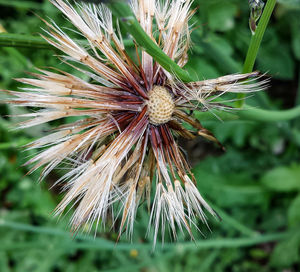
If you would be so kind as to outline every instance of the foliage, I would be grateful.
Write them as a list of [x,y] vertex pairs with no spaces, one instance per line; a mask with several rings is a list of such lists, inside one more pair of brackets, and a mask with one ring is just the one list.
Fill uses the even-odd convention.
[[[202,139],[185,144],[200,190],[224,220],[220,223],[209,218],[211,232],[203,227],[203,234],[196,235],[196,243],[189,241],[184,234],[179,235],[177,243],[173,243],[166,237],[166,244],[152,251],[151,235],[146,237],[148,213],[146,207],[139,212],[132,244],[124,238],[116,245],[117,234],[109,228],[96,233],[97,238],[80,233],[75,240],[67,231],[68,215],[58,221],[52,217],[51,212],[59,200],[59,188],[48,189],[61,173],[61,169],[56,170],[42,183],[37,183],[39,171],[27,176],[28,166],[21,167],[35,151],[22,151],[21,146],[43,135],[53,124],[22,131],[11,129],[17,121],[12,115],[19,113],[21,109],[0,105],[0,190],[1,194],[0,227],[0,271],[59,271],[246,271],[300,271],[299,251],[300,239],[300,119],[265,123],[239,120],[226,121],[202,121],[226,147],[227,151],[223,153],[218,148]],[[217,77],[229,73],[241,72],[251,37],[251,32],[248,27],[249,13],[247,1],[231,0],[194,0],[194,7],[198,9],[192,20],[196,28],[192,34],[193,46],[190,53],[191,57],[186,68],[191,75],[200,79]],[[273,110],[285,109],[300,105],[299,85],[300,37],[299,25],[300,2],[296,0],[279,0],[260,47],[255,68],[272,76],[271,88],[265,93],[259,93],[247,99],[247,103],[253,106]],[[25,76],[25,71],[34,71],[34,67],[58,67],[65,70],[70,69],[53,56],[58,52],[48,48],[38,49],[31,47],[0,47],[0,89],[15,89],[21,86],[13,78]],[[61,26],[70,27],[68,23],[47,0],[35,1],[0,1],[0,25],[9,33],[35,35],[45,26],[32,11],[43,17],[49,16]]]

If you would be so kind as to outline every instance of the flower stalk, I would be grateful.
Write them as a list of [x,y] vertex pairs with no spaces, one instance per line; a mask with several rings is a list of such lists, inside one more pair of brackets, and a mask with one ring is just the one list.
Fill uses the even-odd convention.
[[6,33],[0,33],[0,47],[19,47],[26,48],[47,49],[53,49],[55,48],[42,38],[38,36],[26,35],[22,34]]
[[[285,232],[278,232],[266,234],[261,234],[252,237],[227,239],[218,239],[202,240],[195,242],[184,242],[176,244],[179,250],[194,250],[220,248],[230,248],[247,247],[274,241],[280,241],[294,235],[294,232],[283,231]],[[151,244],[143,243],[130,243],[119,243],[117,247],[114,242],[109,241],[99,237],[92,239],[91,237],[84,235],[78,235],[77,238],[73,240],[68,244],[72,249],[76,248],[89,249],[112,250],[119,251],[127,251],[132,248],[140,250],[151,250]],[[3,220],[0,223],[0,228],[12,229],[13,230],[53,236],[65,238],[69,240],[69,233],[60,229],[51,227],[35,226],[30,225],[17,222]],[[175,245],[168,243],[164,243],[163,248],[167,249]],[[34,244],[34,247],[39,246],[44,247],[44,245],[38,244]],[[23,244],[26,248],[27,243]],[[13,249],[15,245],[11,245]],[[159,248],[163,245],[159,244]],[[175,249],[173,252],[177,252]]]
[[[276,3],[276,0],[268,0],[265,6],[257,27],[254,33],[251,38],[249,46],[244,64],[242,73],[248,73],[253,71],[254,66],[260,46],[265,32],[271,16],[275,7]],[[245,102],[245,95],[243,94],[238,94],[238,99],[239,99],[236,103],[237,108],[238,107],[243,107],[243,106]]]
[[253,107],[245,104],[241,110],[237,110],[233,112],[225,112],[214,110],[212,113],[208,112],[198,112],[200,111],[195,112],[196,118],[200,120],[205,121],[219,120],[211,114],[213,113],[215,114],[224,121],[230,121],[239,120],[244,121],[267,122],[273,122],[288,121],[300,117],[300,106],[285,110],[266,110]]

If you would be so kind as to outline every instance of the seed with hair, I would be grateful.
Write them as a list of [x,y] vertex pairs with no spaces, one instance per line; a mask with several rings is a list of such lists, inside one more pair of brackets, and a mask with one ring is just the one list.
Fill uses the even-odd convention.
[[148,109],[148,114],[150,123],[156,125],[160,125],[168,122],[171,118],[174,111],[175,105],[172,97],[169,91],[165,88],[161,86],[154,86],[154,87],[149,93],[149,99],[147,103]]

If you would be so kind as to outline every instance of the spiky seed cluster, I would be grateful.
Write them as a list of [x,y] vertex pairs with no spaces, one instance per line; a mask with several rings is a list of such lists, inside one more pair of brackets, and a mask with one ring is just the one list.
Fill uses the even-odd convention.
[[[61,214],[71,204],[76,208],[71,220],[74,232],[84,224],[104,226],[108,217],[120,225],[120,234],[125,230],[131,235],[138,206],[145,198],[150,210],[149,231],[153,226],[154,244],[160,227],[162,234],[167,225],[176,239],[176,228],[186,229],[192,237],[191,225],[197,227],[196,220],[197,216],[206,224],[205,210],[216,216],[197,189],[195,179],[185,158],[176,142],[177,135],[190,139],[199,135],[220,144],[211,132],[205,129],[198,120],[186,114],[186,110],[193,109],[204,111],[215,109],[231,109],[219,99],[225,93],[247,93],[264,89],[266,81],[256,82],[257,73],[229,75],[215,79],[186,83],[182,83],[164,69],[149,55],[141,48],[136,48],[138,64],[126,52],[121,36],[115,29],[110,11],[104,5],[84,4],[73,7],[67,0],[50,0],[74,25],[88,41],[89,47],[83,47],[70,37],[54,23],[45,22],[49,29],[45,38],[51,44],[66,54],[63,61],[92,80],[87,81],[66,72],[57,70],[51,71],[41,70],[30,78],[19,79],[20,82],[30,85],[21,91],[6,91],[15,97],[5,102],[21,106],[34,107],[34,112],[20,115],[29,119],[20,124],[21,129],[70,116],[77,117],[78,121],[61,125],[48,135],[31,143],[28,148],[40,148],[41,152],[27,162],[35,164],[31,172],[43,166],[42,178],[63,162],[70,170],[56,182],[64,184],[65,196],[56,209],[56,214]],[[131,5],[141,26],[150,37],[166,54],[180,66],[184,66],[187,61],[190,42],[190,32],[188,21],[194,12],[190,10],[191,0],[131,0]],[[154,200],[151,204],[151,192],[154,188]],[[154,37],[154,33],[158,33],[158,38]],[[185,123],[192,129],[186,129]]]
[[175,104],[172,97],[170,93],[167,89],[162,86],[154,86],[154,88],[153,89],[149,91],[149,99],[147,102],[147,107],[149,118],[149,122],[152,124],[156,125],[160,125],[166,123],[171,120],[171,118],[175,108]]

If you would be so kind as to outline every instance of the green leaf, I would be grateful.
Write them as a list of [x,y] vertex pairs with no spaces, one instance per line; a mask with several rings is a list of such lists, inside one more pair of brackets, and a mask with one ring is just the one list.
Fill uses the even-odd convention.
[[213,60],[221,72],[226,73],[236,73],[242,70],[242,64],[236,61],[234,57],[233,56],[234,52],[234,48],[233,48],[231,43],[227,40],[218,35],[217,35],[212,34],[207,37],[200,43],[203,48],[204,48],[205,52],[205,56]]
[[292,38],[292,49],[294,54],[299,61],[300,59],[300,32],[299,34],[300,24],[299,18],[300,16],[300,12],[297,12],[290,17],[290,22]]
[[289,238],[278,243],[271,255],[271,263],[273,266],[288,267],[292,265],[293,263],[298,262],[299,258],[299,247],[300,237],[298,232],[297,235],[293,235],[289,237]]
[[204,59],[192,58],[191,57],[188,63],[185,67],[186,70],[194,76],[199,78],[200,80],[205,79],[215,78],[219,76],[221,76],[220,75],[217,69],[210,63]]
[[201,164],[197,165],[199,166],[194,167],[193,172],[195,176],[196,180],[200,181],[198,185],[199,190],[204,193],[211,198],[213,202],[222,207],[231,207],[236,205],[241,206],[252,206],[263,204],[266,200],[266,193],[262,187],[254,185],[249,181],[245,175],[236,173],[229,173],[224,176],[224,174],[218,173],[208,172],[207,170],[203,169]]
[[300,9],[300,0],[278,0],[278,4],[279,3],[287,7],[287,8],[296,9]]
[[266,71],[270,74],[275,78],[288,80],[293,79],[294,75],[294,71],[295,65],[290,51],[290,46],[282,41],[277,40],[274,32],[269,38],[270,40],[261,47],[258,56],[257,65],[258,63],[258,70],[262,71]]
[[0,263],[1,271],[3,272],[7,272],[11,271],[9,267],[9,259],[7,255],[8,255],[7,252],[0,252]]
[[300,225],[300,193],[292,202],[288,210],[288,219],[289,223],[291,226]]
[[228,3],[228,1],[218,1],[209,6],[208,23],[209,27],[213,30],[216,31],[226,31],[232,29],[234,26],[234,15],[236,14],[237,10],[237,6],[231,3]]
[[274,191],[287,192],[300,190],[300,167],[298,164],[297,166],[285,167],[280,167],[273,169],[269,171],[262,177],[261,181],[265,186]]

